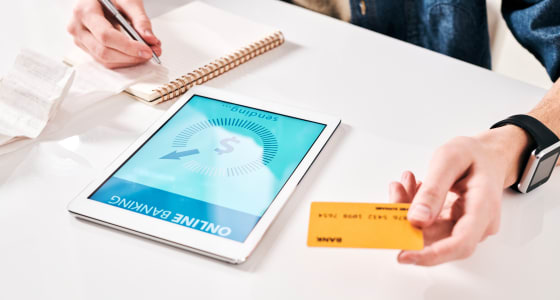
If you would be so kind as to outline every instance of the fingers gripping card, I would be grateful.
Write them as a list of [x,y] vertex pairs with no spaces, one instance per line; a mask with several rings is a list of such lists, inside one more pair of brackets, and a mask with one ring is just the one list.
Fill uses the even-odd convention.
[[376,248],[412,250],[418,250],[423,248],[423,235],[421,230],[411,225],[407,219],[408,208],[410,204],[395,203],[391,204],[320,202],[313,202],[311,208],[307,246],[318,247]]

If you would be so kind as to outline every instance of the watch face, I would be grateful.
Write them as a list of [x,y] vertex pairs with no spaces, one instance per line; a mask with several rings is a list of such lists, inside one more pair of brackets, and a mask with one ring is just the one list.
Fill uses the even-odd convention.
[[528,189],[528,191],[533,189],[539,186],[548,180],[554,168],[558,158],[560,154],[560,149],[550,153],[539,160],[538,164],[530,183]]

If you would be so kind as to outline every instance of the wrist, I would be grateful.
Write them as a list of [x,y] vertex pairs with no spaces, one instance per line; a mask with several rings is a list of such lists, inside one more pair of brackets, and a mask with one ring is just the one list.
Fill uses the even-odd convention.
[[525,165],[528,156],[533,147],[534,143],[530,135],[526,133],[523,129],[514,125],[506,125],[501,127],[489,130],[475,137],[488,147],[496,154],[495,158],[499,160],[503,168],[504,176],[504,189],[516,183]]

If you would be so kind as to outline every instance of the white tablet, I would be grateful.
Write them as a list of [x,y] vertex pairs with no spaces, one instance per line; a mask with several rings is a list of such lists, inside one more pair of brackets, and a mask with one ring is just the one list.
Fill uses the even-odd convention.
[[250,255],[287,200],[340,123],[340,119],[277,104],[258,101],[207,87],[196,87],[183,96],[135,142],[111,164],[103,174],[93,182],[69,204],[68,209],[75,216],[233,263],[241,263]]

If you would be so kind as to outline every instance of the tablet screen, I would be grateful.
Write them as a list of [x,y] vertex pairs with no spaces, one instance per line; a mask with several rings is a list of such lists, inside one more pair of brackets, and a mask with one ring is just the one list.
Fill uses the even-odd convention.
[[327,125],[195,95],[184,105],[88,198],[127,210],[239,242],[244,241]]

